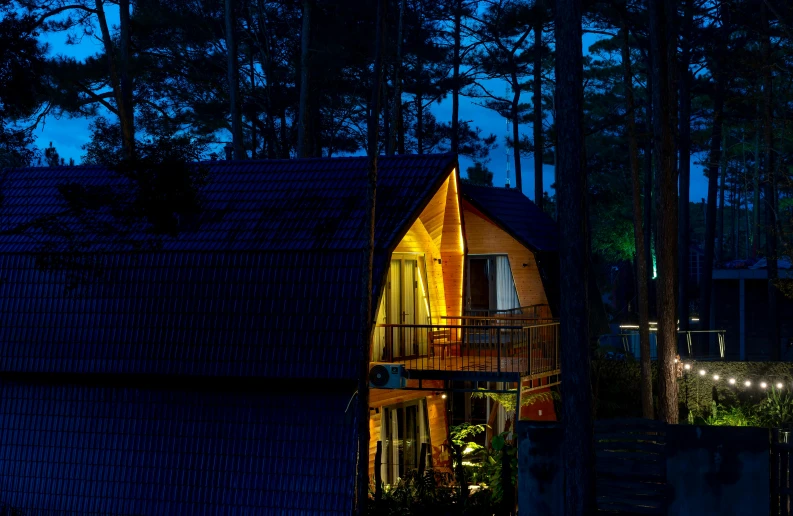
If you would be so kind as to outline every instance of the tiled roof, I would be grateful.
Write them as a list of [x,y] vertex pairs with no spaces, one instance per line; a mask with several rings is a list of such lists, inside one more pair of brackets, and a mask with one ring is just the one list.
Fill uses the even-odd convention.
[[[261,162],[209,162],[208,183],[201,193],[204,219],[197,227],[163,240],[158,250],[94,252],[84,271],[89,280],[73,291],[67,291],[65,274],[35,267],[41,242],[35,225],[23,235],[0,232],[0,371],[25,372],[177,374],[227,376],[354,378],[359,327],[360,291],[364,243],[363,228],[367,158],[342,158]],[[375,295],[385,266],[386,251],[394,246],[456,163],[451,155],[379,158],[376,236]],[[72,182],[96,186],[117,180],[109,171],[90,167],[20,169],[4,173],[0,221],[5,230],[61,210],[57,186]],[[82,227],[65,217],[65,227]],[[43,243],[57,242],[59,237],[48,237]]]
[[554,252],[558,250],[558,233],[556,223],[521,192],[515,189],[475,185],[463,182],[461,186],[461,190],[463,197],[513,236],[524,245],[534,251]]
[[142,514],[150,515],[301,514],[349,515],[352,510],[356,456],[355,419],[344,412],[350,395],[337,393],[310,394],[217,392],[23,383],[0,381],[0,503],[26,514],[71,515],[101,515]]
[[[278,251],[359,250],[365,245],[364,222],[368,159],[360,157],[347,158],[229,162],[210,162],[202,164],[209,175],[200,195],[202,213],[195,227],[183,229],[177,237],[163,240],[162,249],[168,251]],[[67,207],[57,187],[75,183],[88,187],[106,186],[119,187],[127,183],[117,175],[101,167],[19,168],[5,172],[0,180],[2,199],[0,206],[0,252],[36,252],[39,234],[35,227],[20,235],[8,232],[41,218],[64,213]],[[385,247],[397,238],[400,230],[413,217],[430,190],[438,187],[455,162],[451,155],[380,157],[378,162],[376,242]],[[60,220],[73,238],[86,228],[75,217],[61,216]],[[91,234],[80,236],[87,241],[100,241]],[[48,235],[48,241],[59,240],[56,236]]]

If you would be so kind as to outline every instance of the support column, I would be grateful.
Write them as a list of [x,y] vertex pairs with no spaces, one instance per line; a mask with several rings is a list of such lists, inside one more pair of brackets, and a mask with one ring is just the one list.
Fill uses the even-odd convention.
[[739,331],[740,361],[746,361],[746,335],[745,312],[745,279],[740,277],[739,282]]

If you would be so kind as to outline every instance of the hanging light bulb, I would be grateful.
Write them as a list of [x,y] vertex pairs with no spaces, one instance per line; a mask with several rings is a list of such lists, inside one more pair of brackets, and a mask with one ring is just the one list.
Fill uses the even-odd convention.
[[447,398],[447,394],[445,393],[444,392],[441,396],[442,399],[446,399]]
[[765,382],[761,382],[760,385],[761,388],[766,389],[767,387],[767,383]]
[[716,375],[713,375],[713,379],[716,381],[717,381],[721,378],[720,377],[717,373]]
[[728,381],[730,385],[735,385],[736,381],[734,378],[730,378]]
[[685,364],[684,365],[684,369],[689,370],[691,369],[691,365],[687,363]]
[[783,387],[783,383],[779,382],[776,384],[776,388],[778,389],[782,389]]
[[746,387],[750,387],[751,385],[751,381],[748,380],[744,382],[744,384]]
[[706,375],[706,371],[704,369],[700,369],[702,370],[699,370],[699,374],[700,376],[704,376]]

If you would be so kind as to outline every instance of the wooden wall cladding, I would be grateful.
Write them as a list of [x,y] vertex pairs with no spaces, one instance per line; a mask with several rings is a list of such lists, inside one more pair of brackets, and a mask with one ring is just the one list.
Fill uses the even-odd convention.
[[469,255],[478,254],[508,254],[518,296],[521,306],[526,306],[548,303],[539,272],[533,253],[510,235],[465,202],[463,207]]

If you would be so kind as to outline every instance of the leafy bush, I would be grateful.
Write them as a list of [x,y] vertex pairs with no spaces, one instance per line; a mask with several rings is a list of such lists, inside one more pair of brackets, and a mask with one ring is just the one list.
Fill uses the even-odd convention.
[[489,516],[497,512],[497,507],[489,490],[481,490],[463,499],[459,495],[458,489],[439,483],[435,475],[428,471],[421,477],[416,473],[409,474],[393,486],[385,486],[381,500],[370,500],[367,509],[368,514],[375,515],[396,516],[420,514],[431,514],[435,516]]
[[777,428],[793,424],[793,396],[786,392],[782,393],[773,387],[768,393],[767,398],[758,405],[757,412],[758,419],[761,425],[770,428]]

